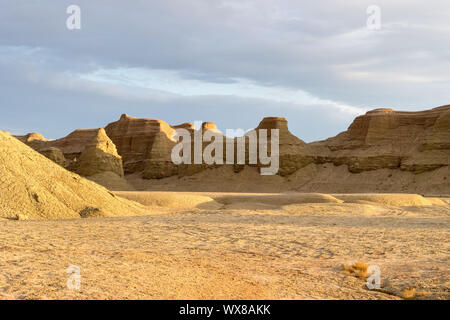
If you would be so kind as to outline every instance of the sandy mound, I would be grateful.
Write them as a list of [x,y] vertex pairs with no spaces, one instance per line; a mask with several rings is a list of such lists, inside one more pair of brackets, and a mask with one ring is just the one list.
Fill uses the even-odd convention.
[[335,197],[344,201],[347,203],[375,203],[384,205],[395,206],[427,206],[435,204],[445,205],[445,203],[434,197],[430,202],[430,200],[420,195],[414,194],[344,194],[346,195],[340,194],[342,195],[334,195]]
[[103,216],[136,215],[144,212],[144,207],[136,203],[117,197],[104,188],[94,183],[66,170],[24,144],[7,133],[0,131],[0,217],[18,219],[80,218],[81,214]]
[[88,179],[93,181],[105,187],[110,190],[119,191],[134,191],[135,189],[126,180],[115,173],[110,171],[106,171],[108,172],[103,172],[87,177]]
[[243,211],[241,210],[254,211],[265,211],[269,210],[271,211],[280,209],[280,206],[276,205],[272,205],[263,203],[253,202],[237,202],[226,205],[225,209],[228,210],[238,210]]
[[444,198],[438,198],[440,199],[436,198],[431,198],[433,199],[437,199],[445,203],[446,204],[450,204],[450,198],[446,197]]
[[330,203],[328,204],[324,203],[322,204],[294,204],[283,206],[282,205],[282,209],[292,215],[315,216],[349,216],[353,217],[360,216],[393,216],[392,212],[382,207],[371,204],[349,203],[342,204],[336,203]]
[[425,198],[433,205],[445,206],[449,204],[450,204],[450,202],[445,198],[439,199],[441,198],[433,198],[429,197],[431,198]]
[[197,208],[200,209],[218,209],[223,206],[210,197],[200,195],[185,193],[156,192],[115,192],[116,195],[130,200],[135,201],[147,206],[156,206],[168,208],[189,209]]
[[253,203],[270,205],[279,207],[285,205],[307,203],[341,203],[342,201],[330,195],[315,193],[288,193],[284,194],[221,194],[213,198],[217,201],[223,204],[228,205],[233,205],[236,207],[236,203]]

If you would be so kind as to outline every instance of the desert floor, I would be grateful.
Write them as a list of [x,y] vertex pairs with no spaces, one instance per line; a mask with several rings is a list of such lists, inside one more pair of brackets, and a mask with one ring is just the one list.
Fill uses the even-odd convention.
[[[313,195],[309,196],[246,194],[216,194],[201,193],[191,194],[131,192],[118,194],[152,206],[147,216],[58,220],[32,220],[24,221],[0,220],[0,299],[270,299],[450,299],[449,286],[450,263],[449,258],[450,208],[448,198],[423,201],[416,197],[396,199],[395,195],[383,198],[342,195]],[[343,266],[357,262],[376,265],[381,269],[382,288],[378,290],[367,290],[365,279],[343,272]],[[81,269],[81,290],[67,288],[66,282],[70,275],[65,271],[72,264]]]

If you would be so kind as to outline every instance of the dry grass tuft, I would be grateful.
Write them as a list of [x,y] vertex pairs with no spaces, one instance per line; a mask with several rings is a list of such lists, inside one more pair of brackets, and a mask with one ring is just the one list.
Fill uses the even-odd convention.
[[21,213],[17,214],[16,215],[16,220],[20,220],[20,221],[24,220],[28,220],[29,219],[27,215],[23,214],[19,214]]
[[416,293],[415,297],[420,297],[425,296],[430,294],[429,292],[425,291],[420,291]]
[[105,216],[104,215],[99,208],[93,207],[87,207],[82,210],[79,213],[82,218],[99,217]]
[[404,289],[402,293],[402,297],[406,299],[411,299],[415,297],[416,293],[416,289],[414,288],[406,288],[408,289]]
[[416,291],[416,288],[407,288],[405,289],[404,289],[401,295],[404,299],[413,299],[421,297],[429,294],[428,292],[424,291]]
[[368,266],[366,263],[360,262],[356,262],[351,265],[344,266],[342,272],[348,274],[348,275],[352,275],[356,277],[362,278],[366,278],[368,277],[368,273],[367,272]]

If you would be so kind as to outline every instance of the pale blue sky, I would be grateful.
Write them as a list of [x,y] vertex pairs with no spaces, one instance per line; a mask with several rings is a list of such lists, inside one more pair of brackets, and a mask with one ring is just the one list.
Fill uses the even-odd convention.
[[[18,134],[37,131],[49,138],[61,137],[78,128],[100,127],[118,119],[123,112],[138,117],[160,118],[174,125],[183,122],[210,121],[217,123],[220,129],[253,128],[266,116],[285,116],[293,133],[306,141],[324,139],[345,130],[355,116],[373,108],[388,107],[403,110],[426,109],[450,103],[450,2],[443,0],[420,1],[416,0],[376,1],[381,10],[381,30],[375,31],[366,29],[367,9],[374,1],[356,0],[291,1],[247,0],[226,1],[212,0],[127,1],[109,0],[49,1],[0,0],[0,128]],[[71,3],[81,7],[81,30],[66,29],[67,8]]]

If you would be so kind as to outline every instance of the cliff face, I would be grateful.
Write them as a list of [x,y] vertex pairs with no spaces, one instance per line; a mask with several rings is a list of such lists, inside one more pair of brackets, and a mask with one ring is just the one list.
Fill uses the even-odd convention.
[[88,145],[96,138],[99,129],[78,129],[66,136],[66,137],[51,141],[47,141],[46,144],[48,147],[52,147],[60,149],[68,160],[73,160],[79,157],[87,145]]
[[450,106],[445,106],[420,112],[409,112],[395,111],[391,109],[376,109],[356,118],[346,131],[330,139],[310,144],[314,154],[316,163],[332,163],[336,165],[346,164],[350,172],[356,173],[384,168],[405,170],[418,173],[435,169],[444,166],[450,165]]
[[[170,125],[163,121],[155,119],[144,119],[136,118],[123,114],[118,121],[109,124],[104,128],[107,134],[116,146],[119,153],[122,157],[124,169],[126,174],[138,172],[143,172],[145,165],[145,161],[151,158],[152,153],[161,156],[156,149],[161,148],[174,142],[172,139],[175,134],[175,130]],[[155,141],[158,141],[155,145],[155,150],[153,150]],[[167,153],[161,150],[161,153]],[[170,161],[170,152],[168,159]]]

